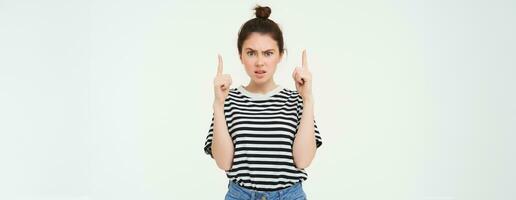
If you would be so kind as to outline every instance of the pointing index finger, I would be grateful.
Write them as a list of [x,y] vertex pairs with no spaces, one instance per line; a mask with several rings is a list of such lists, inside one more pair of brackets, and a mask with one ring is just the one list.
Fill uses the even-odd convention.
[[217,74],[222,74],[223,70],[223,63],[222,58],[220,54],[218,54],[218,61]]
[[308,68],[307,58],[306,54],[306,50],[303,50],[302,57],[302,67],[306,69]]

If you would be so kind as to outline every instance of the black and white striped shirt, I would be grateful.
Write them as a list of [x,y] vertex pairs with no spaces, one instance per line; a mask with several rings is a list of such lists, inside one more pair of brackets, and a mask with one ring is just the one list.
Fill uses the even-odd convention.
[[[297,91],[287,89],[280,86],[266,94],[250,93],[242,85],[236,88],[231,88],[228,96],[225,100],[224,111],[229,133],[232,138],[234,146],[234,155],[232,167],[226,174],[229,179],[246,188],[263,191],[272,191],[286,188],[296,183],[307,179],[307,174],[304,169],[297,169],[294,164],[292,153],[292,145],[300,123],[303,107],[302,99]],[[204,152],[212,157],[211,150],[213,131],[213,118],[205,141]],[[314,119],[316,143],[317,148],[322,145],[322,140]]]

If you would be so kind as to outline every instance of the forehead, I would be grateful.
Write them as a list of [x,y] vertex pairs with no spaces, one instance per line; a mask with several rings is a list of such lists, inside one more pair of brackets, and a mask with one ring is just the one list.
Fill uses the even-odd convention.
[[249,48],[260,51],[263,51],[271,49],[276,49],[277,51],[278,47],[277,42],[268,34],[264,34],[255,32],[250,34],[243,44],[243,49]]

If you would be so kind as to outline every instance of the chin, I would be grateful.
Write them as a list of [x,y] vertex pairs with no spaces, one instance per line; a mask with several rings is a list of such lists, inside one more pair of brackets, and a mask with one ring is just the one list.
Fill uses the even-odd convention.
[[258,84],[262,84],[267,82],[270,80],[268,78],[264,78],[258,79],[254,78],[256,79],[253,79],[254,82]]

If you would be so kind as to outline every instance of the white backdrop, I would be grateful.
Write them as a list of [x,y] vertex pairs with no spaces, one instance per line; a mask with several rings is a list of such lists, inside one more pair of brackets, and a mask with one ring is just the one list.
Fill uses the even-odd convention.
[[324,142],[308,170],[309,178],[303,186],[310,199],[403,200],[503,200],[516,199],[515,181],[516,103],[516,2],[507,0],[477,1],[442,0],[436,1],[276,1],[266,2],[244,1],[69,1],[1,0],[0,9],[0,199],[132,200],[147,199],[222,199],[227,189],[227,179],[211,158],[202,152],[211,117],[212,85],[219,52],[224,57],[225,71],[233,76],[234,87],[247,83],[248,79],[238,58],[236,46],[237,32],[242,24],[253,16],[252,8],[257,3],[272,7],[271,17],[283,28],[288,54],[280,64],[276,76],[277,83],[295,89],[290,73],[300,62],[301,50],[306,48],[314,80],[315,114]]

